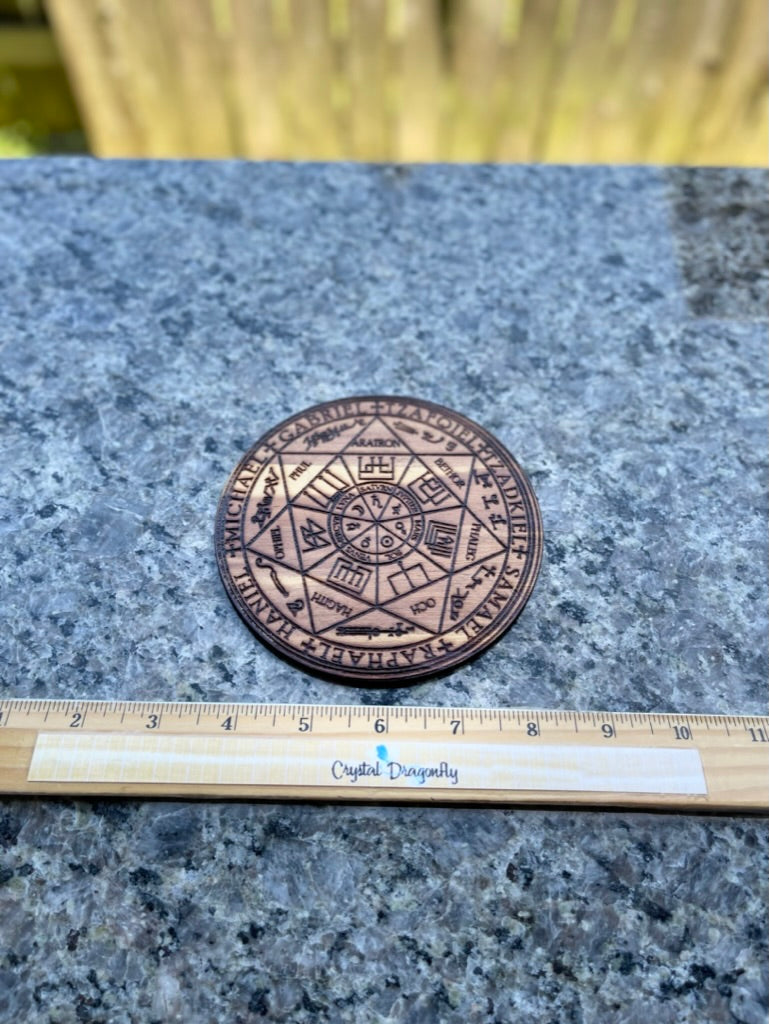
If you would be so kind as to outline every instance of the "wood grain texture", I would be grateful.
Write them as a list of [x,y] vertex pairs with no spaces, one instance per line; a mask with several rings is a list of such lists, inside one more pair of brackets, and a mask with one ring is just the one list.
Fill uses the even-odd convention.
[[[769,717],[692,716],[496,709],[306,705],[237,705],[116,702],[7,700],[0,702],[0,792],[22,794],[98,794],[273,799],[561,805],[626,806],[674,810],[769,813]],[[567,781],[549,788],[482,788],[347,784],[342,777],[325,785],[298,784],[303,753],[330,762],[353,743],[407,749],[445,748],[447,762],[461,770],[484,769],[510,751],[530,751],[532,759],[549,751],[567,752]],[[29,769],[39,736],[83,741],[129,737],[145,744],[152,735],[158,754],[159,776],[156,782],[29,780]],[[182,737],[193,750],[213,738],[219,751],[226,751],[227,745],[252,741],[259,756],[276,759],[284,778],[281,784],[242,785],[227,781],[163,782],[162,775],[164,738],[167,745]],[[615,757],[618,772],[627,771],[630,755],[648,750],[650,777],[655,759],[683,752],[698,756],[707,785],[707,794],[678,792],[671,777],[670,792],[642,792],[644,768],[633,767],[633,790],[568,788],[579,775],[580,759],[600,749]]]
[[131,52],[116,51],[110,25],[115,11],[115,4],[105,4],[99,7],[93,2],[70,4],[54,0],[47,8],[78,105],[92,151],[98,156],[128,157],[147,153],[147,143],[141,132],[136,115],[130,108],[129,94],[125,90],[126,59],[132,56]]
[[460,663],[495,641],[518,616],[533,589],[542,556],[543,530],[536,497],[521,467],[497,439],[459,413],[420,399],[370,396],[331,401],[296,414],[256,440],[234,469],[220,499],[214,534],[221,579],[238,613],[265,643],[304,667],[360,683],[390,684],[419,679]]
[[639,162],[764,164],[767,146],[767,8],[763,0],[478,0],[268,0],[49,0],[46,6],[77,96],[94,153],[107,156],[246,156],[254,158]]

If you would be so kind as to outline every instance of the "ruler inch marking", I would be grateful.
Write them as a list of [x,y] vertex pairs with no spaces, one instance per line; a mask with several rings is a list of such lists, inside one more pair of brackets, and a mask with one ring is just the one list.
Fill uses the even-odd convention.
[[[0,701],[0,793],[106,793],[164,796],[201,796],[390,801],[602,805],[769,813],[769,716],[752,716],[418,706],[315,705],[9,698]],[[422,784],[382,777],[376,787],[345,774],[340,766],[376,762],[378,718],[391,755],[415,773],[422,769]],[[309,718],[314,728],[298,733],[296,716]],[[146,731],[147,715],[158,715],[156,726]],[[337,763],[341,778],[334,778],[330,765]],[[220,727],[231,716],[231,730]]]

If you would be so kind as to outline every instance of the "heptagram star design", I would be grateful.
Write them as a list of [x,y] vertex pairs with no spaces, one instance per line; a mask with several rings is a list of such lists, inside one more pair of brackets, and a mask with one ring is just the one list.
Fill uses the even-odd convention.
[[[518,614],[532,588],[541,552],[541,528],[535,500],[524,475],[510,455],[480,427],[438,406],[392,399],[346,400],[335,422],[326,411],[334,402],[296,416],[254,445],[233,474],[220,504],[217,557],[228,592],[255,631],[299,660],[352,677],[416,678],[485,647]],[[378,407],[388,402],[399,408],[385,414]],[[424,426],[429,417],[444,429]],[[383,664],[379,651],[391,652]]]
[[[415,451],[392,434],[400,453],[371,458],[349,454],[360,442],[360,434],[327,460],[274,518],[268,521],[247,544],[248,551],[290,569],[299,569],[304,575],[311,629],[321,635],[363,620],[375,608],[413,626],[421,635],[434,636],[459,620],[457,612],[476,588],[490,589],[498,570],[492,564],[504,554],[504,546],[466,505],[466,495],[476,460],[471,457],[454,457],[453,466],[461,464],[462,473],[452,472],[453,482],[440,479],[424,459],[429,453]],[[314,621],[310,589],[312,583],[330,586],[359,601],[352,613],[325,627]],[[283,478],[290,474],[300,452],[282,452],[277,459]],[[462,545],[485,553],[457,568],[455,555]],[[274,541],[276,526],[281,532],[290,521],[288,539],[277,552]],[[429,627],[421,615],[425,610],[433,613]],[[380,436],[387,426],[378,420]],[[384,471],[387,479],[378,479],[375,473]]]

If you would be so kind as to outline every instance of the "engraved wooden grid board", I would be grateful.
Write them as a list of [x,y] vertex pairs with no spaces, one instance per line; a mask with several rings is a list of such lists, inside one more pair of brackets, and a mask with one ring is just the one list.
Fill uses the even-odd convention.
[[655,714],[419,707],[128,702],[17,699],[0,701],[0,792],[23,795],[56,794],[412,802],[621,806],[692,811],[769,813],[769,717]]

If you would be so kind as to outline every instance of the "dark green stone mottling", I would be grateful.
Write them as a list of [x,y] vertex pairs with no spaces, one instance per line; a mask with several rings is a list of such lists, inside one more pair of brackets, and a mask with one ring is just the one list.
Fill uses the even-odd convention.
[[[0,164],[0,694],[24,696],[488,705],[652,711],[763,713],[767,712],[766,265],[756,234],[765,172],[543,167],[386,167],[212,163],[147,163],[45,160]],[[0,806],[0,1021],[26,1024],[285,1021],[294,1024],[509,1024],[513,1021],[766,1024],[769,830],[765,819],[590,812],[76,800],[4,800]],[[243,451],[272,424],[312,404],[346,395],[377,392],[421,396],[469,414],[502,439],[529,474],[542,505],[547,549],[542,574],[529,604],[509,633],[483,656],[440,679],[385,693],[341,687],[290,668],[246,632],[217,580],[211,529],[220,489]]]

